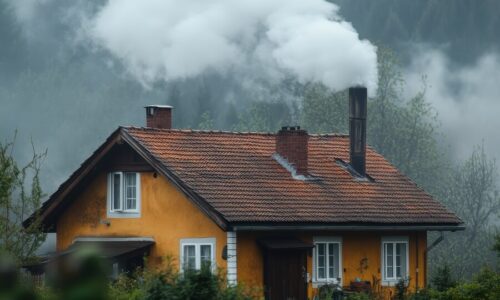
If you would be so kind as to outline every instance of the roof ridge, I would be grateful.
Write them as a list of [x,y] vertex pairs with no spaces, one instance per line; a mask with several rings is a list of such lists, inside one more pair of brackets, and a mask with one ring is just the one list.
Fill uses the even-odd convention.
[[[147,131],[171,132],[188,133],[219,133],[223,134],[246,135],[255,135],[270,136],[274,136],[278,133],[273,132],[269,132],[245,131],[239,131],[217,130],[191,129],[191,128],[187,129],[171,128],[172,129],[154,128],[148,127],[126,126],[120,126],[120,128],[125,129],[129,129]],[[320,134],[314,133],[308,133],[309,136],[314,137],[349,137],[349,134],[337,133],[324,133]]]

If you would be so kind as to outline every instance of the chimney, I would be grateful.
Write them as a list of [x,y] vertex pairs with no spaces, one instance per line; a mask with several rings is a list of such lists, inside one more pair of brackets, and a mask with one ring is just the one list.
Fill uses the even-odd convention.
[[366,128],[367,106],[367,91],[366,87],[353,87],[349,89],[349,108],[350,124],[349,128],[350,142],[350,163],[353,169],[362,176],[366,176]]
[[172,129],[172,106],[164,105],[149,105],[145,107],[146,109],[146,127],[152,128],[165,129]]
[[308,167],[308,140],[309,136],[306,130],[301,130],[299,126],[286,126],[279,130],[276,139],[276,152],[296,168],[296,175],[306,175]]

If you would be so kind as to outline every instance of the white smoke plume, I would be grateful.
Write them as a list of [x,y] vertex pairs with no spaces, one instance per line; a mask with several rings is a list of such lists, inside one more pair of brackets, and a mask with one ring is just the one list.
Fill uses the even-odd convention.
[[215,0],[211,1],[199,0],[182,1],[168,0],[110,0],[94,15],[90,17],[85,27],[86,34],[98,47],[102,47],[121,60],[133,76],[145,85],[160,81],[194,77],[206,72],[245,74],[274,78],[278,76],[292,74],[302,82],[314,81],[323,83],[335,91],[354,85],[366,85],[370,94],[374,94],[377,84],[376,48],[366,40],[361,40],[352,25],[339,17],[337,5],[321,0]]
[[488,155],[500,160],[500,141],[499,137],[500,123],[500,58],[497,54],[491,53],[483,55],[473,65],[454,66],[443,52],[435,49],[421,49],[414,57],[413,61],[406,70],[405,78],[407,83],[407,92],[411,95],[422,89],[422,74],[426,76],[427,88],[426,97],[437,110],[443,131],[456,157],[460,159],[467,158],[475,145],[483,144]]

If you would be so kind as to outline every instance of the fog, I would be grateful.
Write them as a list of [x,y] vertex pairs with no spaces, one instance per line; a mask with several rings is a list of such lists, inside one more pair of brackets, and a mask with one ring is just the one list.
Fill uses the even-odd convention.
[[415,52],[411,61],[404,71],[404,76],[407,86],[406,92],[408,98],[422,90],[423,82],[425,82],[426,90],[426,96],[438,113],[438,117],[444,134],[444,142],[450,145],[451,152],[459,159],[464,159],[469,156],[474,146],[483,144],[488,155],[497,159],[500,159],[500,140],[499,136],[500,122],[500,56],[496,53],[486,53],[478,57],[476,61],[470,64],[462,65],[455,65],[440,49],[431,49],[423,47]]
[[[43,187],[47,194],[52,193],[107,136],[120,125],[142,126],[144,122],[143,106],[154,103],[175,105],[174,125],[181,127],[197,127],[200,114],[209,109],[217,114],[213,115],[215,126],[222,129],[231,129],[226,118],[245,108],[254,100],[267,101],[284,100],[297,103],[301,98],[286,85],[290,78],[303,82],[321,82],[337,91],[356,84],[368,85],[371,96],[375,92],[377,75],[375,45],[384,43],[366,34],[358,34],[356,23],[342,15],[342,7],[325,1],[274,0],[270,1],[130,1],[0,0],[0,133],[2,140],[9,140],[18,129],[16,156],[21,162],[27,160],[31,154],[30,137],[39,151],[49,149],[42,173]],[[407,83],[405,93],[409,97],[422,89],[422,76],[427,75],[427,98],[439,113],[443,142],[450,145],[454,155],[460,159],[466,158],[474,145],[483,142],[489,155],[497,157],[500,150],[498,135],[500,104],[500,73],[498,52],[485,44],[485,52],[476,52],[471,62],[450,57],[450,49],[435,43],[424,43],[427,37],[423,36],[399,52],[404,59],[402,72]]]

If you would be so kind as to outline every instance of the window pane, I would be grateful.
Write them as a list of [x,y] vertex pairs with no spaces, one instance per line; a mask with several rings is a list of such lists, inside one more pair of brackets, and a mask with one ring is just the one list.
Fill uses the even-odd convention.
[[125,173],[125,209],[136,209],[136,174],[134,173]]
[[325,279],[326,277],[326,271],[325,273],[326,265],[326,254],[325,256],[326,249],[326,244],[324,243],[319,243],[315,246],[317,246],[317,260],[318,278],[321,279]]
[[333,276],[330,277],[332,278],[339,278],[340,276],[340,244],[336,243],[332,244],[330,245],[332,245],[333,255]]
[[185,245],[183,251],[184,251],[183,255],[184,261],[183,260],[184,269],[188,270],[189,269],[194,270],[196,267],[196,263],[195,246],[193,245]]
[[203,267],[207,266],[211,266],[211,251],[212,253],[211,247],[212,249],[211,245],[201,245],[200,248],[201,262],[201,266]]
[[391,243],[385,243],[385,249],[386,255],[385,259],[386,267],[386,275],[385,273],[386,278],[394,278],[393,259],[394,261],[393,252],[393,244]]
[[114,175],[113,173],[113,209],[120,209],[121,207],[121,182],[121,177],[119,173],[115,173]]
[[334,250],[333,250],[335,245],[333,243],[329,243],[328,246],[328,278],[334,278]]
[[406,244],[404,243],[400,243],[396,244],[396,275],[399,279],[406,276]]

